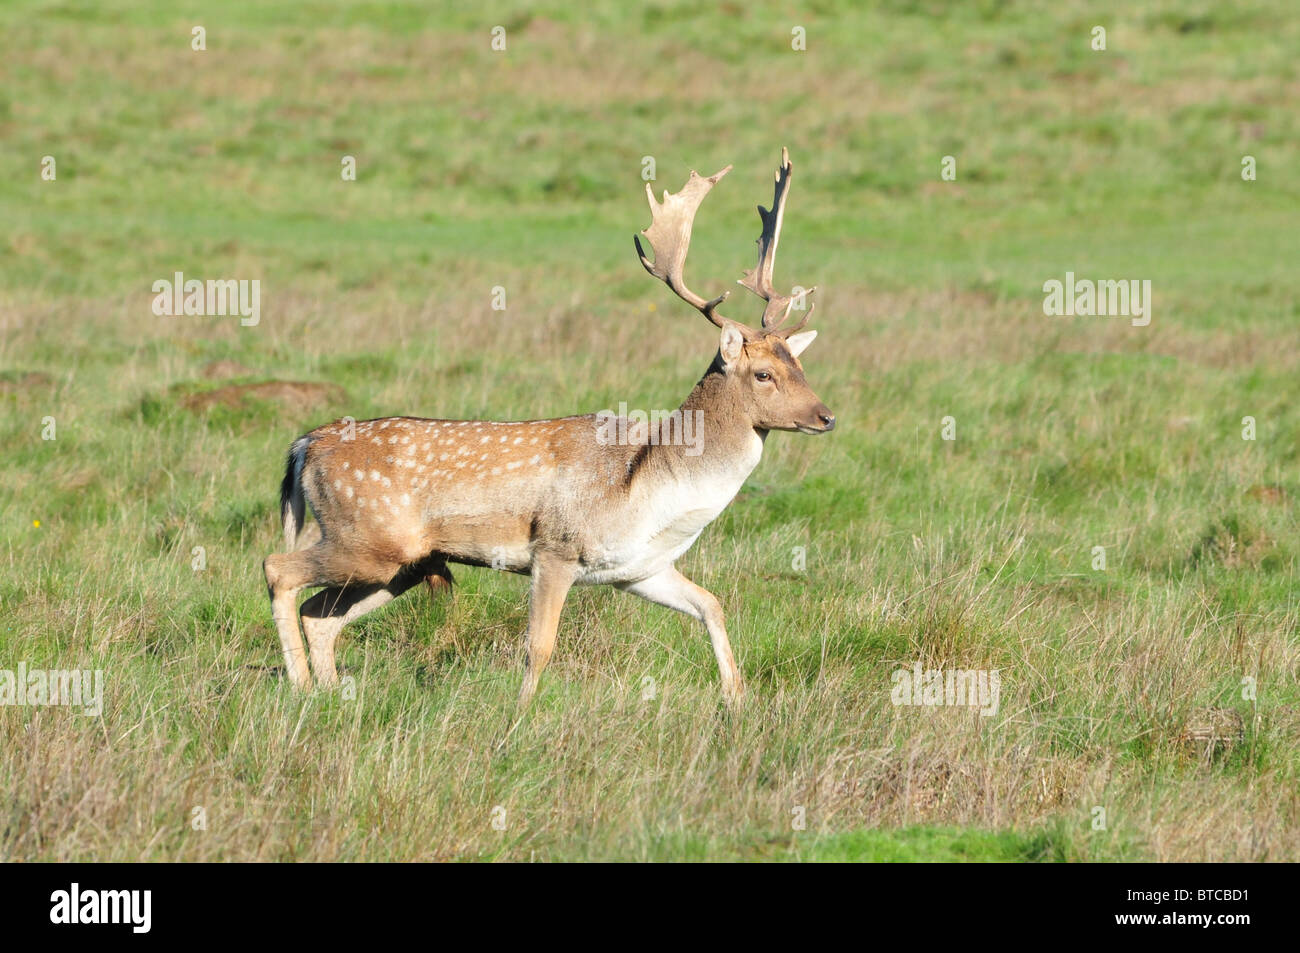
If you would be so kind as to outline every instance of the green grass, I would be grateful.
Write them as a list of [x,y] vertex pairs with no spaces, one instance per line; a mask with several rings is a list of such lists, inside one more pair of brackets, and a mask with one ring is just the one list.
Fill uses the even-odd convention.
[[[68,0],[0,6],[0,667],[103,668],[106,710],[96,719],[56,708],[0,707],[0,859],[1280,860],[1300,857],[1297,459],[1300,394],[1298,22],[1280,0],[1233,6],[1155,1],[1111,13],[1083,4],[815,2],[796,12],[779,5],[627,5],[355,3],[96,4]],[[526,612],[526,580],[464,568],[451,603],[416,592],[346,630],[340,659],[356,693],[293,697],[284,685],[259,562],[280,547],[275,496],[289,441],[335,415],[535,418],[615,406],[676,407],[717,348],[714,331],[642,272],[629,238],[647,223],[641,157],[657,160],[656,192],[735,163],[701,211],[689,261],[691,285],[715,295],[752,264],[753,242],[782,144],[797,165],[776,279],[821,288],[807,376],[841,422],[825,439],[775,433],[748,485],[679,565],[721,599],[750,697],[735,719],[721,711],[710,645],[696,623],[603,589],[574,592],[534,710],[509,734]],[[926,667],[1000,670],[999,713],[894,707],[890,674],[919,660]],[[1071,270],[1081,277],[1151,279],[1153,322],[1043,315],[1042,284]],[[262,281],[262,320],[153,316],[151,282],[174,274]],[[270,380],[333,384],[343,389],[194,410],[186,402],[215,388]],[[1179,739],[1214,707],[1242,717],[1242,738],[1207,758]],[[340,180],[341,156],[357,156],[358,181]],[[490,29],[507,27],[507,53],[490,51]],[[940,181],[942,156],[957,157],[957,181]],[[1108,29],[1107,51],[1088,49],[1095,24]],[[790,50],[792,26],[807,28],[807,52]],[[190,50],[193,25],[207,28],[207,51]],[[1245,154],[1258,159],[1257,181],[1240,179]],[[57,180],[40,179],[42,156],[56,157]]]
[[800,860],[825,862],[1019,862],[1055,859],[1044,856],[1045,842],[1039,838],[1009,833],[922,827],[910,827],[892,830],[859,830],[817,839],[808,849],[795,854]]

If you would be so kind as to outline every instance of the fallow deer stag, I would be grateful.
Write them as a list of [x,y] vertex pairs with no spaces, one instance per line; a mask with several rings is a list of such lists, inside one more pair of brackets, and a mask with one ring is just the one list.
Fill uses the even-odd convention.
[[[823,433],[834,429],[835,418],[809,387],[798,358],[817,333],[801,330],[812,309],[797,324],[786,325],[796,298],[775,291],[771,277],[793,167],[784,148],[771,211],[759,207],[762,224],[757,266],[739,282],[766,302],[758,329],[719,315],[727,293],[708,300],[687,288],[682,275],[695,214],[704,197],[732,166],[704,179],[692,171],[684,188],[657,204],[647,183],[653,223],[644,231],[655,256],[651,262],[635,237],[642,266],[721,330],[718,352],[676,415],[647,424],[591,414],[525,422],[458,421],[404,417],[329,423],[292,443],[281,491],[281,509],[288,552],[269,556],[263,563],[275,622],[293,686],[309,688],[308,657],[320,685],[336,684],[335,644],[342,627],[426,579],[436,589],[451,588],[450,563],[506,569],[531,576],[526,668],[518,704],[527,705],[551,656],[563,602],[574,584],[606,584],[692,616],[705,625],[718,663],[725,700],[734,706],[742,687],[717,598],[679,573],[673,564],[731,501],[759,460],[769,430]],[[305,502],[311,506],[321,530],[313,544],[294,552],[305,517]],[[696,423],[695,441],[688,447],[671,432],[689,418]],[[326,587],[306,601],[299,614],[296,597],[306,587]]]

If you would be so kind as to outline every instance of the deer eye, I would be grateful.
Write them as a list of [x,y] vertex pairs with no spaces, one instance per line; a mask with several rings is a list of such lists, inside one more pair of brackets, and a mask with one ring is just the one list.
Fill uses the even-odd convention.
[[767,371],[759,371],[755,373],[755,379],[761,382],[766,382],[772,379],[771,373]]

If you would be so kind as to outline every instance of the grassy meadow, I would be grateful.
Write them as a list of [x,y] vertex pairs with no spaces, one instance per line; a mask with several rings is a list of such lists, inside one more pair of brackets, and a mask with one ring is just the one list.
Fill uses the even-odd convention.
[[[1300,424],[1300,22],[1284,0],[1145,2],[1101,10],[1084,3],[731,3],[703,13],[695,3],[165,3],[53,0],[0,7],[0,668],[102,669],[104,710],[0,705],[0,860],[1294,860],[1300,857],[1300,640],[1297,429]],[[284,680],[260,562],[282,546],[277,493],[289,442],[339,415],[527,419],[618,407],[676,408],[717,350],[717,332],[640,268],[630,238],[648,223],[642,158],[654,157],[657,192],[735,163],[700,211],[687,274],[696,291],[718,294],[752,265],[759,218],[783,144],[796,164],[776,280],[820,288],[806,375],[840,422],[828,437],[773,433],[760,468],[678,567],[720,599],[749,695],[737,716],[726,713],[703,626],[607,588],[573,590],[535,706],[513,728],[527,606],[526,578],[460,567],[450,601],[419,589],[343,631],[338,657],[353,690],[296,696]],[[1152,281],[1152,321],[1044,315],[1043,282],[1077,277]],[[153,282],[174,275],[261,281],[260,319],[152,313]],[[999,671],[999,710],[893,705],[891,673],[921,667]],[[728,313],[757,321],[758,301],[737,287]]]

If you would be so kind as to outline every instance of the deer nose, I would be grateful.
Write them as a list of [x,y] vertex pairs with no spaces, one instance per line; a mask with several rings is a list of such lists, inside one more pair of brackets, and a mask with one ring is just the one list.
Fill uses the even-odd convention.
[[834,429],[836,418],[829,408],[822,404],[814,409],[814,415],[824,432],[827,432]]

